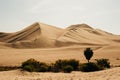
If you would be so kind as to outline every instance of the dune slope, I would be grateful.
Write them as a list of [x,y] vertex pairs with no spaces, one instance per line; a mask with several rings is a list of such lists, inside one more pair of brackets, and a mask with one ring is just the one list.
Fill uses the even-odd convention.
[[98,29],[94,29],[86,24],[83,24],[73,25],[65,29],[61,29],[56,27],[41,23],[35,22],[37,23],[35,23],[20,31],[13,33],[0,33],[0,42],[5,43],[5,46],[15,48],[35,48],[56,47],[70,46],[75,45],[88,45],[97,46],[95,45],[101,46],[105,46],[113,44],[119,44],[120,42],[120,36],[111,34],[107,32]]
[[65,45],[69,45],[74,43],[75,45],[75,43],[79,45],[108,45],[112,43],[114,44],[119,42],[120,38],[120,36],[114,35],[98,29],[94,29],[91,27],[85,24],[80,24],[76,25],[73,25],[67,28],[65,32],[57,39],[57,42],[61,44],[59,46]]
[[0,35],[0,41],[6,43],[8,43],[8,46],[16,48],[32,48],[47,47],[55,47],[56,39],[60,34],[62,31],[62,29],[54,27],[54,26],[47,25],[42,23],[37,23],[39,22],[35,23],[20,31],[13,33],[8,34],[2,33]]

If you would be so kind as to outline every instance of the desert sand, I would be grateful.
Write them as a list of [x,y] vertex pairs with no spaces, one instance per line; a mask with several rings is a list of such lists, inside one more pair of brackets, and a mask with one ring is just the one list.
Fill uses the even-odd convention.
[[[11,33],[0,32],[0,66],[17,66],[21,65],[22,62],[28,59],[33,58],[39,61],[48,63],[53,62],[59,59],[75,59],[80,60],[81,64],[83,62],[87,62],[83,54],[84,49],[89,47],[94,50],[94,54],[91,60],[92,62],[96,59],[105,58],[109,59],[112,66],[120,66],[120,36],[103,31],[104,30],[95,29],[91,27],[86,24],[80,24],[69,26],[68,28],[64,29],[57,28],[57,27],[37,22],[20,31],[15,32]],[[0,80],[49,80],[119,80],[120,78],[120,68],[118,67],[119,68],[114,68],[107,70],[95,72],[87,73],[77,72],[73,72],[69,74],[63,73],[37,73],[21,72],[20,70],[8,71],[0,72]]]
[[34,72],[30,73],[31,72],[27,72],[23,71],[25,72],[19,70],[7,71],[0,72],[0,80],[120,80],[120,68],[118,67],[119,68],[114,68],[107,70],[100,71],[96,72],[92,72],[86,73],[80,72],[64,73],[53,73],[49,72],[45,73],[38,73]]

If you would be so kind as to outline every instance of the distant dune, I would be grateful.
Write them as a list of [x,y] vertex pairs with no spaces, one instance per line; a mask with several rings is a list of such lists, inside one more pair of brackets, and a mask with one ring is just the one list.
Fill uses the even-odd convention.
[[[80,24],[69,26],[69,27],[65,29],[61,29],[56,27],[41,23],[35,22],[37,23],[35,23],[20,31],[13,33],[0,33],[0,42],[2,42],[2,47],[4,48],[8,47],[13,48],[45,48],[45,47],[49,48],[56,47],[60,47],[76,45],[92,45],[90,46],[99,45],[104,46],[114,44],[119,44],[120,42],[120,36],[108,33],[104,31],[98,29],[94,29],[86,24]],[[4,42],[4,46],[3,44]]]
[[73,43],[74,45],[74,43],[80,45],[110,45],[111,43],[113,44],[120,43],[116,41],[120,40],[120,36],[114,35],[110,33],[108,33],[104,31],[98,29],[94,29],[91,27],[85,24],[79,24],[77,25],[73,25],[67,28],[66,31],[61,35],[63,36],[61,36],[57,39],[59,42],[63,42],[63,44],[64,46],[66,42],[67,43],[70,45],[69,43]]
[[65,29],[61,29],[53,26],[42,23],[37,22],[20,31],[12,33],[7,33],[1,32],[0,35],[0,65],[12,66],[16,65],[20,65],[21,63],[22,62],[30,58],[32,58],[36,59],[40,61],[48,62],[52,62],[59,59],[70,59],[72,58],[80,60],[80,62],[85,62],[86,60],[84,57],[83,53],[84,49],[88,47],[92,48],[94,52],[94,57],[93,55],[92,61],[94,61],[94,59],[105,58],[111,59],[110,60],[111,64],[114,65],[120,65],[120,37],[119,35],[115,35],[104,31],[103,30],[95,29],[86,24],[82,24],[72,25]]
[[33,48],[48,47],[55,47],[56,40],[58,36],[62,33],[63,30],[59,28],[52,26],[40,23],[35,23],[29,26],[23,30],[13,33],[5,34],[7,33],[1,33],[0,36],[0,40],[1,42],[5,42],[7,46],[8,45],[9,47],[18,48]]

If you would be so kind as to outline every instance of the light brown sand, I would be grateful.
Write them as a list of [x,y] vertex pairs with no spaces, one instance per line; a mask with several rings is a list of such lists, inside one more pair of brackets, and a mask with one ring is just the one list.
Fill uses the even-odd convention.
[[[94,52],[94,54],[91,60],[92,61],[94,61],[94,59],[105,58],[109,59],[111,64],[112,65],[116,66],[120,66],[120,36],[108,33],[104,31],[98,29],[94,29],[89,26],[85,24],[77,25],[73,25],[65,29],[56,28],[56,27],[48,25],[41,23],[35,23],[22,30],[17,32],[11,33],[0,33],[0,66],[17,66],[21,65],[22,62],[30,58],[33,58],[39,61],[44,62],[53,62],[59,59],[76,59],[81,61],[79,62],[87,62],[83,54],[84,49],[88,47],[92,48]],[[49,80],[120,80],[120,68],[114,68],[112,69],[96,72],[89,73],[75,72],[70,73],[72,74],[58,73],[33,73],[23,72],[23,73],[18,70],[12,71],[8,71],[0,72],[0,80]]]
[[39,23],[37,22],[20,31],[12,33],[0,33],[0,42],[2,42],[6,45],[3,45],[7,47],[22,48],[51,48],[61,46],[61,47],[75,45],[79,45],[83,46],[85,45],[89,45],[90,47],[95,45],[99,46],[103,46],[117,44],[119,45],[120,43],[120,36],[108,33],[104,31],[96,29],[94,29],[89,26],[85,24],[75,25],[69,27],[65,29],[61,29],[56,27],[41,23]]
[[[55,60],[62,59],[77,59],[81,61],[79,62],[87,62],[83,54],[84,49],[88,46],[72,46],[70,47],[55,48],[37,49],[0,49],[0,65],[9,65],[7,66],[14,65],[12,66],[17,65],[19,65],[24,61],[30,58],[33,58],[39,61],[46,62],[54,62]],[[94,59],[105,58],[110,59],[111,64],[114,65],[120,65],[120,53],[119,53],[120,51],[119,46],[113,47],[111,50],[111,47],[98,48],[100,47],[98,45],[98,47],[96,46],[92,47],[94,46],[90,47],[93,49],[94,53],[94,54],[91,60],[92,62]]]
[[120,80],[120,67],[116,68],[114,68],[106,70],[95,72],[91,72],[87,73],[83,72],[79,72],[65,73],[53,73],[49,72],[45,73],[41,73],[31,72],[33,73],[26,72],[22,72],[19,70],[8,71],[0,72],[0,80]]

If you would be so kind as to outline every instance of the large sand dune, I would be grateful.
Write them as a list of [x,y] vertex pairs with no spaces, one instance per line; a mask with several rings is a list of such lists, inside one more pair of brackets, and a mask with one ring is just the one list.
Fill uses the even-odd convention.
[[120,43],[120,36],[111,34],[104,31],[98,29],[94,29],[91,27],[85,24],[83,24],[73,25],[65,29],[62,29],[52,26],[41,23],[35,22],[37,23],[35,23],[20,31],[13,33],[0,33],[0,41],[5,43],[5,46],[9,47],[18,48],[39,48],[50,47],[48,48],[54,47],[58,47],[76,45],[97,45],[104,46],[113,44],[117,44]]
[[[60,41],[60,44],[62,41],[64,46],[66,42],[67,43],[74,43],[73,44],[75,43],[79,45],[108,45],[114,43],[119,43],[120,37],[120,36],[114,35],[110,33],[108,33],[104,31],[98,29],[94,29],[89,26],[85,24],[79,24],[77,25],[73,25],[67,28],[66,31],[61,35],[63,36],[61,36],[56,40]],[[69,45],[71,44],[67,44]]]
[[1,33],[0,36],[0,40],[1,42],[5,42],[7,46],[8,45],[9,47],[20,48],[32,48],[47,47],[55,47],[56,38],[61,34],[62,30],[62,29],[57,28],[53,26],[51,26],[41,23],[35,23],[22,30],[17,32],[8,34],[4,33]]
[[99,58],[106,58],[110,59],[112,65],[120,65],[119,59],[120,57],[120,36],[109,33],[98,29],[95,29],[85,24],[72,25],[65,29],[61,29],[56,27],[41,23],[35,22],[37,23],[35,23],[20,31],[12,33],[5,33],[1,32],[0,35],[0,65],[8,65],[6,66],[12,65],[12,66],[16,65],[20,65],[20,63],[30,58],[34,58],[40,61],[50,62],[54,61],[58,59],[67,59],[74,58],[80,60],[81,62],[85,62],[86,61],[83,54],[84,49],[88,47],[92,48],[94,51],[95,52],[93,57],[92,60]]
[[[87,62],[83,54],[84,49],[88,47],[92,48],[94,52],[94,54],[91,60],[92,62],[96,59],[102,58],[106,58],[110,60],[111,65],[116,66],[120,66],[120,36],[109,33],[98,29],[94,29],[88,25],[84,24],[73,25],[65,29],[61,29],[56,27],[41,23],[37,22],[20,31],[12,33],[7,33],[1,32],[0,35],[0,66],[17,66],[21,65],[22,62],[30,58],[33,58],[39,61],[50,63],[48,62],[53,62],[59,59],[75,59],[80,60],[81,64],[83,62]],[[120,68],[115,68],[111,69],[97,72],[86,73],[78,72],[72,72],[71,74],[61,73],[37,73],[21,72],[20,70],[8,71],[0,72],[0,80],[120,80]]]

